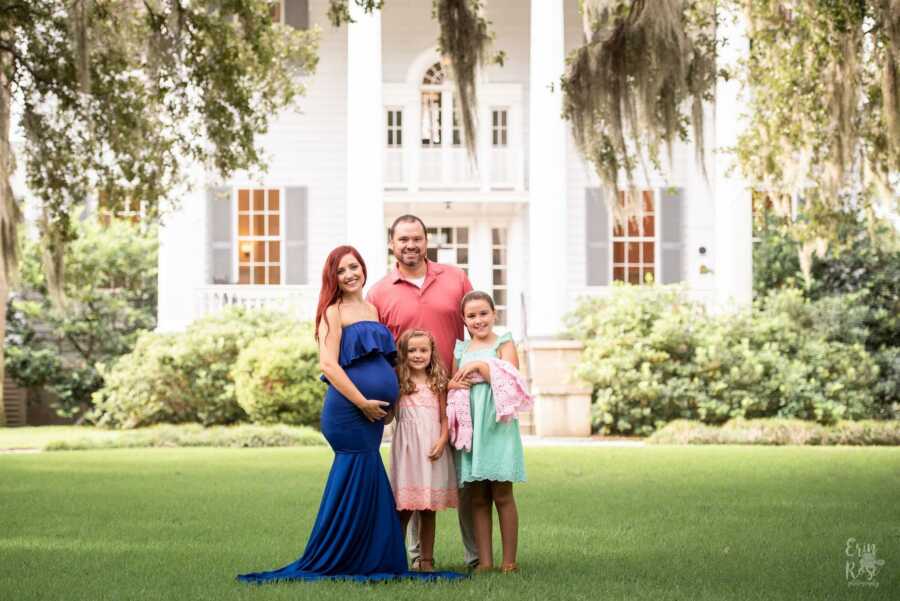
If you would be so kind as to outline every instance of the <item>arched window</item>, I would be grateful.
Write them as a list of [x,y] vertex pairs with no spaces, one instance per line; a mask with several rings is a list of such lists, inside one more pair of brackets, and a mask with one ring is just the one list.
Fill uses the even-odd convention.
[[[451,84],[451,74],[447,66],[440,62],[436,62],[426,70],[421,83],[421,137],[422,145],[426,147],[440,147],[445,136],[451,137],[451,145],[455,147],[462,146],[462,134],[458,112]],[[445,132],[443,126],[444,121],[443,108],[446,103],[452,112],[452,120],[450,132]]]
[[436,62],[426,70],[422,80],[421,103],[421,142],[424,147],[439,147],[442,143],[442,130],[443,118],[442,114],[444,85],[447,79],[445,71],[441,62]]
[[432,85],[439,86],[444,83],[445,73],[443,66],[440,62],[436,62],[426,71],[422,81],[422,85]]

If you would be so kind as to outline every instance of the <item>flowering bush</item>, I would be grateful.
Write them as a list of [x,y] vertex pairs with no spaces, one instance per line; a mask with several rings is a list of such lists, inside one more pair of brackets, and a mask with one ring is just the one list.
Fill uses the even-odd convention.
[[241,352],[233,371],[237,401],[254,423],[282,423],[296,425],[318,426],[326,385],[319,380],[318,351],[310,328],[302,332],[294,331],[256,340]]
[[872,355],[865,349],[867,309],[854,296],[830,297],[813,303],[794,290],[780,291],[756,302],[752,310],[713,317],[677,287],[617,285],[610,297],[584,299],[568,320],[572,334],[584,341],[585,349],[576,374],[595,387],[595,403],[593,409],[594,428],[605,433],[649,434],[674,419],[689,419],[717,425],[734,418],[789,417],[829,424],[841,420],[875,417],[880,413],[873,390],[880,372]]
[[241,352],[257,340],[280,334],[284,336],[309,337],[309,330],[282,313],[234,308],[218,314],[196,321],[181,333],[145,333],[140,336],[134,350],[108,366],[100,365],[99,370],[106,384],[93,397],[95,409],[91,417],[97,424],[113,427],[133,428],[159,423],[197,422],[205,425],[234,423],[247,420],[247,414],[237,400],[233,371]]

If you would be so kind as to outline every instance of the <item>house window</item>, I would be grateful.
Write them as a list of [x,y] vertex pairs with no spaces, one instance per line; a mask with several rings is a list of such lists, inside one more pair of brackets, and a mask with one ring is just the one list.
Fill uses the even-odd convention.
[[387,135],[387,147],[392,148],[397,148],[402,147],[402,109],[387,109],[386,113]]
[[508,109],[494,109],[492,112],[492,146],[497,147],[506,147],[508,144]]
[[507,267],[508,257],[507,228],[492,228],[492,295],[495,303],[497,315],[496,324],[503,326],[507,325],[507,313],[509,300],[508,295],[508,272]]
[[421,97],[422,102],[421,111],[421,139],[423,147],[436,147],[441,145],[442,113],[442,94],[438,91],[423,91]]
[[439,228],[427,228],[429,243],[427,254],[429,260],[442,263],[452,264],[462,269],[468,276],[469,256],[468,227],[441,227]]
[[452,145],[459,148],[462,144],[462,131],[460,122],[461,120],[458,107],[456,102],[454,99],[453,104],[452,134]]
[[136,223],[140,222],[145,215],[145,207],[144,203],[136,199],[127,198],[120,202],[115,202],[111,199],[109,194],[105,190],[98,193],[98,219],[101,224],[107,226],[111,223],[113,219]]
[[281,250],[282,238],[280,189],[239,189],[237,194],[238,210],[238,229],[237,252],[239,284],[280,284],[282,269]]
[[[641,204],[636,215],[628,220],[627,226],[613,225],[612,232],[613,262],[613,280],[637,284],[653,281],[655,274],[655,241],[656,237],[654,195],[652,191],[646,189],[642,194]],[[624,192],[619,191],[619,206],[624,206],[625,199]]]

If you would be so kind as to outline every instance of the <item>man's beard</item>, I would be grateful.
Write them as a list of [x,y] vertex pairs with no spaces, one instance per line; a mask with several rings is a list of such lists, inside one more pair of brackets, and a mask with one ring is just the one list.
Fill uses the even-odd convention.
[[421,263],[422,259],[422,254],[417,252],[413,257],[407,256],[407,253],[401,253],[400,258],[400,262],[409,267],[413,267],[417,266]]

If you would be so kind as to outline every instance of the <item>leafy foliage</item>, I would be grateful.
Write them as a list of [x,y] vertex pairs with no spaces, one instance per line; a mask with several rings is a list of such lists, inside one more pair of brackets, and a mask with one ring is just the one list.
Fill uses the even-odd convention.
[[157,236],[155,227],[143,227],[115,219],[104,228],[90,219],[76,225],[77,239],[65,248],[68,276],[65,282],[66,305],[62,309],[53,302],[41,264],[43,252],[39,240],[25,240],[20,289],[9,303],[5,350],[10,375],[25,387],[46,387],[56,398],[56,409],[61,415],[80,418],[89,407],[92,393],[103,384],[95,367],[97,363],[110,361],[131,350],[140,332],[155,327],[157,299]]
[[681,289],[656,286],[618,286],[609,298],[585,299],[568,319],[573,334],[585,341],[585,350],[576,374],[595,386],[594,426],[604,432],[648,434],[674,419],[693,419],[716,425],[733,418],[792,417],[827,424],[839,420],[890,416],[891,407],[880,406],[873,390],[880,372],[871,353],[865,348],[867,308],[854,296],[829,297],[815,302],[804,299],[798,290],[786,290],[758,300],[752,313],[708,316],[699,304],[688,300]]
[[867,209],[879,201],[889,210],[896,209],[898,174],[900,170],[900,101],[897,94],[898,68],[900,64],[900,2],[893,0],[863,0],[851,2],[823,2],[819,0],[740,0],[746,8],[752,42],[749,57],[742,70],[742,80],[748,90],[749,120],[736,148],[742,170],[749,180],[775,198],[799,195],[805,199],[805,219],[796,223],[790,233],[810,251],[813,243],[837,242],[844,212]]
[[900,286],[900,237],[890,223],[866,221],[854,214],[843,214],[836,226],[839,241],[830,245],[828,250],[822,257],[813,257],[808,280],[802,277],[798,257],[799,243],[793,239],[785,219],[768,214],[762,217],[763,224],[757,231],[757,242],[754,248],[754,287],[757,298],[776,288],[799,288],[806,297],[817,301],[836,295],[853,294],[859,304],[868,308],[862,323],[869,333],[864,344],[879,366],[880,376],[873,389],[880,406],[888,407],[900,397]]
[[650,436],[646,442],[653,444],[734,444],[757,445],[877,445],[900,446],[900,421],[877,421],[873,420],[843,421],[827,426],[803,420],[770,418],[749,420],[736,418],[719,427],[688,420],[674,420]]
[[50,440],[44,447],[45,451],[89,450],[119,448],[204,447],[253,448],[272,447],[325,446],[325,441],[320,432],[307,427],[242,425],[203,427],[197,424],[163,425],[126,431],[94,431],[73,439]]
[[296,425],[318,426],[326,385],[319,380],[318,348],[314,342],[312,329],[299,329],[254,341],[241,352],[233,371],[237,401],[253,422],[265,424],[280,423]]
[[[32,2],[0,1],[0,54],[8,67],[0,97],[0,110],[14,99],[19,103],[27,186],[42,202],[42,230],[48,250],[47,277],[51,290],[59,291],[63,277],[63,246],[76,236],[73,219],[84,200],[102,190],[114,210],[132,199],[141,199],[152,217],[181,183],[186,160],[209,166],[227,177],[232,171],[263,165],[254,138],[266,131],[272,115],[292,104],[303,90],[302,77],[316,66],[317,32],[296,30],[272,23],[269,0],[146,0],[55,0]],[[3,138],[0,149],[9,150],[8,139]],[[11,160],[4,152],[1,161]]]
[[100,366],[99,370],[105,381],[105,386],[94,394],[95,410],[90,418],[100,425],[119,428],[134,428],[160,423],[230,424],[246,420],[248,416],[238,401],[235,388],[234,369],[241,353],[255,341],[278,334],[298,341],[309,335],[308,326],[302,326],[280,312],[250,310],[236,307],[194,322],[182,333],[144,333],[139,337],[134,350],[107,366]]

